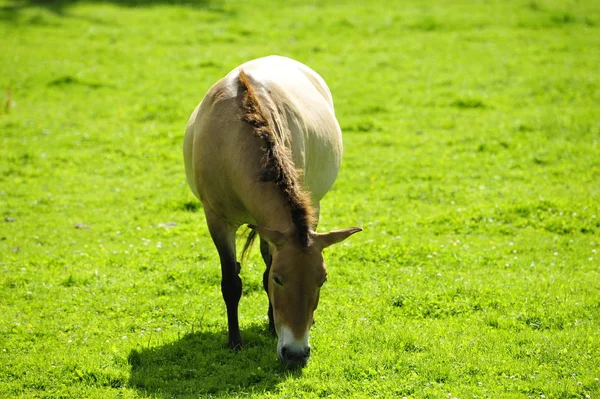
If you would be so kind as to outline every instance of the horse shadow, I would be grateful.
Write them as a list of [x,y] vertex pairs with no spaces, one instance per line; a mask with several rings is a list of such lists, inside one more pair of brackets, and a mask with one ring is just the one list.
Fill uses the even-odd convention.
[[264,392],[276,391],[281,379],[301,375],[301,370],[289,371],[277,360],[275,340],[266,331],[264,326],[254,325],[243,330],[244,348],[239,351],[230,351],[225,344],[227,335],[226,331],[216,332],[190,332],[176,341],[159,346],[132,350],[127,358],[131,369],[129,386],[153,397],[162,398],[209,395],[214,395],[223,393]]

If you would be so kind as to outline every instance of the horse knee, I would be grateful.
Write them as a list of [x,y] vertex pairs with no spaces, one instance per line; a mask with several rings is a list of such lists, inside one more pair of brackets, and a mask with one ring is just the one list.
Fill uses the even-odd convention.
[[227,305],[228,304],[233,303],[237,304],[241,298],[242,292],[242,280],[237,274],[229,278],[223,278],[221,282],[221,289],[223,297]]

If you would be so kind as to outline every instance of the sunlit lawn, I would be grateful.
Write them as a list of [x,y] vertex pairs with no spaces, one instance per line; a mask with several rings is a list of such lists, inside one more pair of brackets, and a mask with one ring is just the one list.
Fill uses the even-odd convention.
[[[590,398],[600,396],[600,256],[600,74],[600,3],[592,1],[283,2],[191,1],[20,1],[0,0],[0,397],[49,398],[245,397]],[[257,248],[243,267],[244,291],[239,314],[246,347],[237,354],[226,349],[226,321],[217,256],[205,226],[202,210],[185,183],[181,147],[186,120],[209,86],[241,62],[269,54],[287,55],[308,64],[328,81],[344,133],[345,156],[338,182],[322,204],[320,229],[361,225],[365,231],[326,253],[330,279],[323,291],[311,338],[313,349],[308,367],[292,374],[278,363],[274,340],[266,332],[267,299],[262,289],[263,266]]]

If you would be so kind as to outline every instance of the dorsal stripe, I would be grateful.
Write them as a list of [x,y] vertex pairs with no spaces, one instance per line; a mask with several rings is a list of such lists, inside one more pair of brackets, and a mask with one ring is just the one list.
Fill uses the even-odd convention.
[[[293,163],[290,150],[277,142],[273,126],[276,119],[270,116],[269,109],[275,109],[262,102],[248,76],[244,71],[240,69],[239,76],[240,87],[244,92],[242,100],[242,114],[241,119],[253,127],[253,132],[261,139],[263,152],[261,170],[261,181],[274,183],[280,190],[286,202],[300,242],[302,246],[308,247],[310,238],[310,231],[314,221],[314,214],[308,192],[302,188],[299,182],[298,173]],[[279,131],[284,127],[277,126]]]

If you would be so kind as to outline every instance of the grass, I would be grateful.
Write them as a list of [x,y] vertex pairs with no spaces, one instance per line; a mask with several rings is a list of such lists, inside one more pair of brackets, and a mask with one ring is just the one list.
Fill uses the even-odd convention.
[[[65,1],[1,0],[0,5],[0,291],[0,398],[112,398],[231,397],[592,398],[600,396],[600,184],[600,78],[600,6],[594,1],[545,1],[359,2],[113,1]],[[312,332],[313,357],[305,369],[295,373],[284,370],[276,358],[275,341],[266,334],[266,297],[262,289],[262,264],[257,249],[243,268],[244,290],[240,316],[245,349],[237,354],[226,350],[226,318],[220,292],[218,261],[197,202],[186,187],[180,146],[187,117],[212,83],[243,61],[272,53],[296,57],[322,74],[332,90],[345,142],[344,163],[337,184],[322,204],[321,230],[358,225],[366,230],[326,254],[329,272]]]

